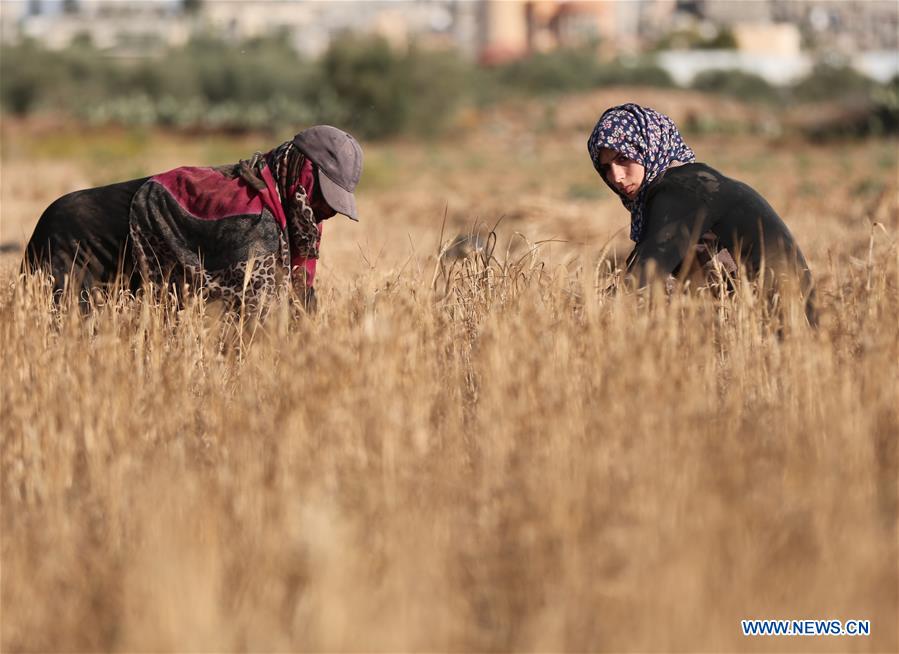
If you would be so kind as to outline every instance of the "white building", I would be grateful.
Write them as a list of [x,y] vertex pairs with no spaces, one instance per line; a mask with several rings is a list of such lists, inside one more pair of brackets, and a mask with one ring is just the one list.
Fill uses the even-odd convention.
[[195,16],[182,13],[183,0],[78,0],[76,13],[63,13],[61,0],[39,0],[42,11],[38,13],[29,12],[29,0],[0,0],[3,11],[3,40],[9,42],[21,37],[30,37],[53,49],[64,48],[80,37],[89,39],[96,47],[116,53],[152,53],[162,47],[184,45],[193,33],[206,32],[236,41],[284,33],[299,52],[311,56],[319,55],[338,34],[346,31],[380,34],[397,47],[405,46],[413,37],[450,34],[453,21],[453,3],[449,0],[348,0],[339,2],[310,0],[261,0],[239,1],[203,0]]

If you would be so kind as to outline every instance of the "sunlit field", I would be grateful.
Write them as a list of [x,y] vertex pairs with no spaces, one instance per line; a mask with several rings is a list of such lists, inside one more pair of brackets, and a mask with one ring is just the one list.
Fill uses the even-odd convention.
[[[586,153],[586,137],[601,109],[623,100],[646,102],[682,121],[698,106],[725,113],[733,106],[681,92],[612,91],[545,104],[501,108],[461,117],[454,131],[434,141],[401,140],[369,144],[359,197],[360,224],[336,216],[325,225],[316,314],[306,315],[287,302],[275,305],[264,322],[225,316],[196,298],[181,306],[112,294],[88,314],[53,306],[39,279],[18,276],[22,250],[42,209],[64,192],[188,165],[228,164],[293,135],[210,135],[83,127],[52,119],[3,120],[0,210],[0,468],[2,651],[821,651],[889,652],[899,650],[899,447],[899,248],[899,167],[896,140],[810,142],[771,135],[687,135],[699,159],[757,188],[784,217],[817,277],[820,326],[810,330],[795,305],[773,314],[746,287],[723,299],[710,292],[640,294],[606,291],[628,249],[626,211],[595,175]],[[744,638],[739,621],[748,618],[871,620],[870,637]],[[437,258],[461,234],[469,244]]]

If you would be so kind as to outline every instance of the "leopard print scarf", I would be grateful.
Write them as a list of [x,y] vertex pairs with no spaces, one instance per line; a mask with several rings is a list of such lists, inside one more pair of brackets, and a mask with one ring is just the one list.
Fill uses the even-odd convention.
[[[287,221],[285,230],[274,221],[250,222],[238,230],[219,229],[211,221],[196,221],[180,208],[163,185],[152,183],[144,184],[133,199],[129,224],[134,259],[143,279],[154,283],[157,287],[180,290],[184,284],[203,289],[206,298],[223,300],[230,305],[254,311],[265,303],[264,298],[279,294],[282,287],[291,286],[304,298],[308,293],[302,276],[295,278],[291,269],[292,256],[318,257],[319,234],[310,202],[298,178],[306,159],[290,142],[266,154],[257,153],[249,159],[215,169],[231,179],[240,178],[251,187],[259,191],[267,189],[261,173],[267,165],[272,170]],[[190,229],[177,229],[183,220],[190,222]],[[216,261],[210,268],[209,260]]]
[[273,174],[287,221],[287,232],[291,255],[312,259],[317,259],[319,255],[318,247],[319,233],[315,217],[305,190],[298,181],[300,173],[305,162],[305,155],[297,149],[293,141],[288,141],[265,154],[257,152],[249,159],[240,161],[234,168],[232,174],[239,176],[250,186],[260,191],[266,189],[261,170],[267,165]]

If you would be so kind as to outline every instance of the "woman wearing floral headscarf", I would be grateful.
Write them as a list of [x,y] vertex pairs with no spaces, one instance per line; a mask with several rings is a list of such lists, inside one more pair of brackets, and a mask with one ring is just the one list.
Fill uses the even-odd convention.
[[[650,274],[685,279],[698,269],[729,281],[741,270],[754,279],[763,270],[768,271],[769,289],[795,280],[803,297],[810,302],[813,290],[811,275],[805,260],[786,225],[760,194],[744,183],[728,178],[706,164],[699,163],[670,118],[652,109],[634,104],[625,104],[608,109],[603,113],[588,140],[588,151],[594,166],[605,182],[620,198],[631,216],[630,237],[636,244],[627,261],[627,267],[641,286],[648,284]],[[806,315],[812,316],[810,303]]]

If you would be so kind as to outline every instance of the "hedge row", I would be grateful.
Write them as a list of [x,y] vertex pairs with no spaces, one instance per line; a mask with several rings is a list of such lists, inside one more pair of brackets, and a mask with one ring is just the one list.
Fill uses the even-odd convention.
[[[220,130],[281,129],[287,125],[329,122],[341,124],[369,139],[405,133],[419,135],[439,132],[462,104],[484,104],[512,96],[571,92],[619,84],[673,87],[670,75],[649,60],[631,59],[601,63],[590,49],[557,51],[487,69],[476,67],[446,53],[412,47],[402,53],[392,49],[378,38],[343,38],[317,60],[302,59],[284,38],[261,39],[234,45],[218,39],[199,38],[158,58],[133,61],[112,58],[83,42],[58,53],[45,50],[32,41],[0,50],[0,101],[5,111],[23,115],[41,109],[61,110],[93,123],[154,124],[188,129],[203,128]],[[753,101],[775,102],[830,99],[841,94],[867,98],[885,97],[888,104],[894,100],[896,85],[881,87],[847,68],[822,66],[790,89],[775,88],[759,77],[734,71],[713,71],[697,77],[694,87]]]

